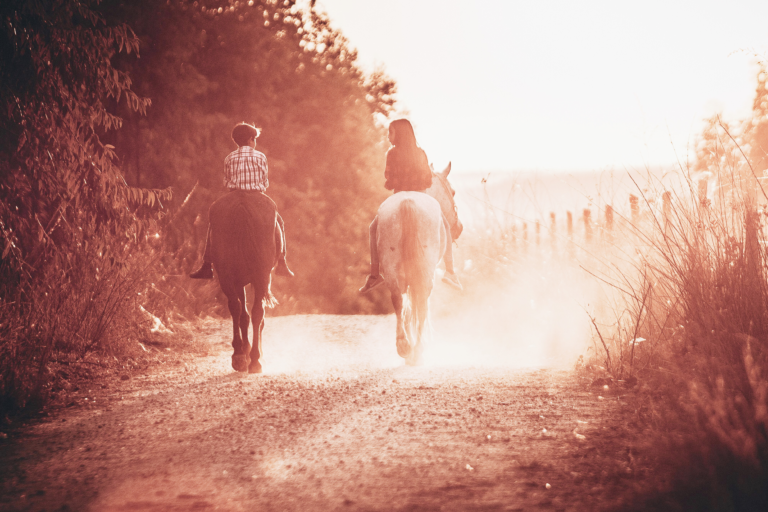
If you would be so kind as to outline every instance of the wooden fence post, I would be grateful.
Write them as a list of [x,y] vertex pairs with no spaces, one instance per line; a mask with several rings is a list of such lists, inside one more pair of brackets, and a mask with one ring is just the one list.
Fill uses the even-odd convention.
[[605,236],[608,240],[612,239],[613,223],[614,222],[613,209],[611,205],[605,205],[605,223],[604,232]]
[[710,204],[707,197],[708,189],[708,180],[705,178],[701,178],[698,182],[698,198],[700,206],[705,208]]
[[568,251],[569,257],[573,257],[574,252],[573,241],[573,217],[572,212],[568,211],[566,213],[566,226],[568,242]]
[[591,243],[592,239],[591,211],[590,209],[583,209],[583,219],[585,230],[585,239],[586,243]]
[[550,212],[550,242],[551,248],[553,252],[553,257],[556,250],[557,242],[556,238],[557,232],[556,215],[554,212]]
[[540,221],[536,219],[535,224],[535,237],[536,247],[538,251],[538,249],[540,245]]
[[523,250],[526,254],[527,253],[528,247],[528,227],[526,222],[523,222]]

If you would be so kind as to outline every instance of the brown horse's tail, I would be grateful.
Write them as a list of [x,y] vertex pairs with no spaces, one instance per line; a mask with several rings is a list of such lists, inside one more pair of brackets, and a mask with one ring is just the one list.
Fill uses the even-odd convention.
[[267,291],[266,295],[262,299],[263,307],[268,308],[272,308],[276,307],[279,303],[277,299],[271,291],[271,285]]
[[270,273],[275,261],[275,205],[266,195],[234,191],[217,200],[210,208],[211,246],[212,262],[217,271],[219,282],[223,292],[229,297],[249,283],[254,286],[256,297],[264,306],[269,307],[276,303],[270,289]]

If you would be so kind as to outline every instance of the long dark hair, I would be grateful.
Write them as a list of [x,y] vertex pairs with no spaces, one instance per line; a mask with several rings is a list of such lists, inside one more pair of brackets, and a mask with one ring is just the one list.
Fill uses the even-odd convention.
[[417,143],[412,125],[407,119],[398,119],[391,122],[390,129],[394,130],[395,135],[393,143],[396,149],[398,163],[406,168],[414,169],[415,170],[423,166],[422,150]]

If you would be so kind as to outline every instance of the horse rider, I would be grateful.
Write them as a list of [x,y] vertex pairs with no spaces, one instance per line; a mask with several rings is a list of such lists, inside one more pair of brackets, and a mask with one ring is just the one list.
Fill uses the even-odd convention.
[[[406,119],[399,119],[392,122],[389,127],[388,137],[392,146],[388,151],[386,156],[385,179],[385,188],[396,193],[403,191],[416,191],[425,193],[432,183],[432,172],[429,166],[427,156],[423,149],[418,146],[411,123]],[[371,271],[363,287],[359,289],[362,294],[383,283],[384,279],[379,272],[379,259],[377,247],[377,237],[378,215],[369,226],[370,259]],[[454,271],[453,265],[452,246],[453,242],[450,226],[447,220],[443,214],[443,221],[448,239],[443,257],[446,272],[441,280],[459,290],[463,289]]]
[[[268,168],[266,156],[261,152],[256,150],[256,140],[262,131],[251,124],[241,122],[234,127],[231,133],[231,137],[238,147],[225,158],[225,169],[224,184],[231,191],[238,190],[264,194],[269,185],[268,176]],[[275,269],[276,275],[294,277],[293,273],[286,264],[286,243],[284,223],[282,218],[276,211],[275,236],[277,265]],[[213,275],[211,259],[211,234],[209,225],[201,268],[188,275],[191,279],[212,279]]]

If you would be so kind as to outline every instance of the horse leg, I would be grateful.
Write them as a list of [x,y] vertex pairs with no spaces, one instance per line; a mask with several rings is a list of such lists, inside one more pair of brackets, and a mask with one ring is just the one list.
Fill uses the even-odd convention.
[[243,342],[241,337],[240,318],[242,311],[241,303],[239,297],[236,295],[227,294],[228,306],[233,322],[233,339],[232,344],[234,351],[232,358],[232,366],[235,371],[245,371],[247,368],[247,355],[243,348]]
[[396,315],[397,320],[396,335],[396,344],[398,355],[404,358],[410,354],[411,349],[410,344],[405,331],[403,316],[403,297],[399,290],[391,290],[391,298]]
[[243,353],[246,357],[246,363],[250,363],[250,359],[249,355],[251,348],[249,341],[248,331],[250,324],[250,317],[248,313],[245,292],[244,288],[239,291],[238,297],[241,305],[241,312],[239,324],[242,340],[241,344]]
[[422,357],[424,349],[424,338],[426,331],[428,316],[428,300],[429,294],[422,292],[412,293],[413,306],[412,306],[414,338],[414,346],[410,356],[407,362],[410,365],[419,365],[423,362]]
[[260,362],[260,359],[263,354],[262,351],[262,333],[264,325],[264,308],[263,301],[257,298],[254,302],[254,305],[251,313],[253,325],[253,345],[250,351],[250,361],[248,369],[249,373],[262,373],[262,366]]

